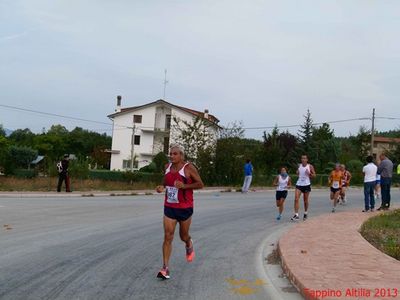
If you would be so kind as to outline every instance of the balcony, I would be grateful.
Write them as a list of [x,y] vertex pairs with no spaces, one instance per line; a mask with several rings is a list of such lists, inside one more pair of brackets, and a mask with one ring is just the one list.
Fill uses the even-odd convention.
[[170,130],[171,129],[163,128],[159,128],[153,127],[155,128],[141,128],[142,131],[146,133],[163,134],[169,134]]

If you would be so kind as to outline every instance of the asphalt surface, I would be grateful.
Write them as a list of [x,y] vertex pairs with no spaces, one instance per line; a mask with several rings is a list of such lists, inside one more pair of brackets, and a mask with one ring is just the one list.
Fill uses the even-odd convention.
[[[258,250],[272,234],[284,231],[292,225],[289,220],[292,214],[293,192],[289,193],[283,220],[275,221],[276,211],[273,191],[243,195],[239,193],[213,193],[196,195],[194,216],[191,231],[195,244],[196,260],[190,264],[186,263],[184,246],[176,232],[170,268],[172,278],[167,281],[157,280],[156,275],[162,263],[161,250],[163,235],[162,225],[163,203],[162,196],[154,196],[58,198],[0,198],[0,299],[195,299],[269,299],[271,284],[259,269],[265,262]],[[321,213],[330,213],[328,191],[313,191],[309,213],[310,218]],[[362,192],[358,190],[349,191],[349,204],[344,207],[339,207],[338,211],[363,207]],[[298,299],[298,295],[288,287],[288,299]]]

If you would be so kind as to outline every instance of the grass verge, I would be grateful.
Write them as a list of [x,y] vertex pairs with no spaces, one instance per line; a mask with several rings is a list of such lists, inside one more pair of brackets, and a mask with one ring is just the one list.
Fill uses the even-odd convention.
[[[154,189],[160,183],[146,182],[135,182],[131,183],[127,182],[109,181],[97,179],[91,180],[87,179],[83,180],[71,178],[71,187],[72,191],[124,191],[148,189]],[[0,191],[39,191],[43,192],[48,191],[56,191],[58,179],[57,177],[40,177],[29,179],[25,179],[12,177],[0,176]],[[63,184],[63,190],[66,188]]]
[[394,258],[400,261],[400,209],[392,211],[371,218],[362,225],[360,233],[361,233],[363,237],[375,247],[381,251]]

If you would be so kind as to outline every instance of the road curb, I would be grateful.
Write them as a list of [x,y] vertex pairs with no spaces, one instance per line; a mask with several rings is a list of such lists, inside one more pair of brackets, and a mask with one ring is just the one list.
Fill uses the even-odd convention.
[[[285,280],[281,278],[277,278],[276,274],[274,274],[270,267],[266,262],[266,258],[270,254],[275,250],[277,250],[277,243],[282,235],[290,229],[291,225],[290,223],[286,223],[282,224],[279,224],[277,229],[271,234],[265,238],[259,246],[256,251],[255,262],[256,270],[258,274],[267,284],[263,286],[264,290],[268,296],[268,299],[277,300],[288,300],[288,294],[282,291],[277,282],[279,279],[280,283]],[[288,284],[292,284],[289,281]]]

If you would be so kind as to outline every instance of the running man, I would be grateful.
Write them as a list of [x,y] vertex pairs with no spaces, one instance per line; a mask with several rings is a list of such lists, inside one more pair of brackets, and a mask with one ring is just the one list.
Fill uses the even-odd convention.
[[288,175],[286,167],[282,167],[278,176],[276,176],[274,180],[273,185],[277,187],[276,190],[276,204],[278,208],[278,215],[276,219],[279,221],[281,219],[284,208],[284,203],[287,197],[288,192],[288,188],[290,188],[291,184],[291,179]]
[[346,192],[349,186],[350,186],[350,182],[352,177],[352,174],[347,170],[345,165],[343,163],[341,166],[341,170],[343,174],[342,185],[340,193],[339,201],[340,200],[339,204],[345,204],[347,200],[346,196]]
[[308,163],[308,159],[307,155],[301,155],[301,163],[298,168],[297,172],[298,178],[296,185],[294,204],[294,216],[290,219],[293,221],[299,221],[299,215],[298,213],[299,209],[299,202],[301,194],[303,194],[304,206],[304,214],[303,218],[304,222],[308,217],[309,197],[311,190],[311,178],[314,178],[316,175],[314,167]]
[[179,145],[173,145],[170,149],[170,163],[166,165],[165,176],[164,175],[163,185],[157,187],[157,192],[161,193],[165,191],[164,212],[163,223],[164,229],[163,256],[163,266],[156,277],[163,279],[170,279],[169,266],[169,261],[172,250],[172,243],[176,226],[179,222],[179,234],[181,239],[185,244],[187,262],[192,262],[195,256],[193,244],[189,231],[192,219],[193,209],[193,190],[205,187],[196,168],[191,164],[184,161],[184,149]]
[[329,177],[330,193],[330,198],[333,203],[332,204],[332,213],[334,213],[335,212],[340,193],[344,176],[343,177],[343,172],[341,171],[341,167],[339,163],[336,163],[334,171],[333,169]]

